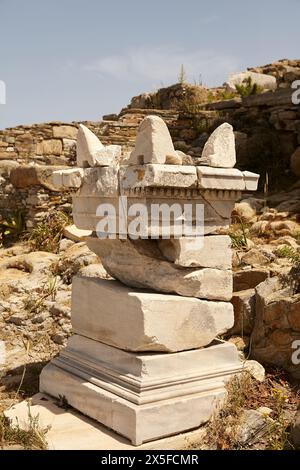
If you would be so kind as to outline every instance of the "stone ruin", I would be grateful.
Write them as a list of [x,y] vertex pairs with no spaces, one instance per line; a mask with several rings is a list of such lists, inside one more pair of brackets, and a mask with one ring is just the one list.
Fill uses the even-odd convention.
[[[93,234],[86,240],[90,249],[100,257],[103,265],[112,278],[107,280],[96,277],[75,276],[72,287],[72,323],[74,335],[69,339],[67,347],[43,369],[40,380],[40,391],[55,397],[63,397],[71,406],[130,440],[134,445],[193,429],[208,421],[226,396],[225,383],[243,368],[235,345],[219,339],[233,324],[231,253],[230,237],[223,234],[230,224],[230,216],[236,200],[241,199],[241,191],[256,191],[259,175],[234,169],[236,159],[233,129],[226,123],[215,130],[205,146],[200,167],[182,165],[183,154],[175,150],[166,125],[158,116],[147,116],[141,124],[137,135],[135,148],[126,164],[119,166],[118,157],[122,149],[117,145],[103,146],[97,137],[82,124],[79,129],[77,147],[77,168],[55,171],[52,181],[56,188],[70,188],[73,192],[73,221],[79,229],[90,230]],[[139,239],[132,237],[130,210],[138,203],[149,209],[152,204],[165,204],[170,207],[175,203],[183,207],[187,203],[204,207],[203,236],[174,236],[175,220],[148,219]],[[109,220],[110,238],[97,237],[99,224],[105,220],[105,215],[96,210],[100,204],[111,204],[117,216],[124,209],[120,201],[126,196],[128,220],[120,226]]]

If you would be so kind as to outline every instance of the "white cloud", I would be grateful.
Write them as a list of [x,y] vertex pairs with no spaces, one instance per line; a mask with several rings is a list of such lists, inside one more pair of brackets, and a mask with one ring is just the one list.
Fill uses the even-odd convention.
[[229,54],[222,55],[213,51],[203,50],[186,50],[182,48],[178,48],[162,46],[153,48],[147,47],[141,47],[128,50],[121,54],[117,54],[101,58],[85,66],[84,70],[95,72],[102,78],[107,77],[113,77],[114,79],[131,81],[145,79],[157,83],[176,82],[181,65],[183,64],[189,80],[199,80],[200,75],[205,84],[212,85],[222,84],[226,79],[228,74],[238,70],[239,61],[233,56]]

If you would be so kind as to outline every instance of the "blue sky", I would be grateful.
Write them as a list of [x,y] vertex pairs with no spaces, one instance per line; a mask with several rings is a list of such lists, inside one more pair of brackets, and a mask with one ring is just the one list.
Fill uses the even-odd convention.
[[17,125],[56,120],[64,121],[79,120],[99,120],[103,114],[120,111],[134,95],[176,82],[181,64],[183,63],[190,81],[202,79],[203,83],[210,86],[223,84],[229,73],[243,70],[249,66],[261,65],[282,58],[299,58],[300,54],[300,0],[251,0],[247,1],[227,0],[202,1],[198,0],[20,0],[0,0],[0,79],[6,83],[6,105],[0,105],[0,128]]

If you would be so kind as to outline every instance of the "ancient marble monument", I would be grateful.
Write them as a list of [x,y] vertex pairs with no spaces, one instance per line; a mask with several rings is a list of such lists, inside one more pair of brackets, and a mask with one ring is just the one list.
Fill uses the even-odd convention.
[[[163,120],[156,116],[147,116],[140,125],[134,150],[123,164],[119,164],[121,148],[115,145],[103,146],[97,137],[83,125],[79,129],[77,145],[77,167],[54,172],[54,186],[73,188],[73,217],[77,228],[93,231],[86,243],[99,257],[112,279],[105,280],[95,276],[76,276],[72,281],[72,324],[74,333],[65,349],[42,370],[39,390],[52,396],[65,398],[71,406],[127,438],[135,445],[195,428],[209,420],[226,395],[225,383],[242,368],[235,346],[217,338],[233,326],[232,283],[230,237],[223,234],[230,223],[231,212],[242,191],[257,190],[258,175],[235,169],[235,143],[233,129],[229,124],[224,124],[215,130],[204,148],[202,166],[183,166],[184,154],[175,151],[168,129]],[[191,208],[188,231],[177,237],[177,230],[185,216],[187,207]],[[197,224],[196,207],[202,208],[202,224],[198,232],[192,230]],[[173,217],[167,217],[168,209],[175,207]],[[158,206],[165,209],[158,213],[152,207]],[[136,218],[136,208],[143,220]]]

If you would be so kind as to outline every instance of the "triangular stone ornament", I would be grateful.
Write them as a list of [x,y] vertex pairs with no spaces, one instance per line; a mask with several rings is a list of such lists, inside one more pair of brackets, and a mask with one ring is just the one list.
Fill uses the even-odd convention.
[[236,165],[236,161],[235,138],[232,126],[228,123],[224,123],[217,128],[211,135],[205,145],[204,148],[201,159],[200,164],[203,165],[219,168],[232,168]]
[[157,116],[147,116],[141,123],[138,130],[135,147],[129,158],[129,164],[132,165],[146,164],[150,163],[155,164],[164,164],[171,160],[178,161],[178,156],[174,148],[173,143],[168,129],[163,119]]
[[92,167],[97,165],[97,157],[96,159],[97,154],[100,150],[105,149],[103,145],[95,134],[82,124],[80,124],[77,139],[77,167]]

